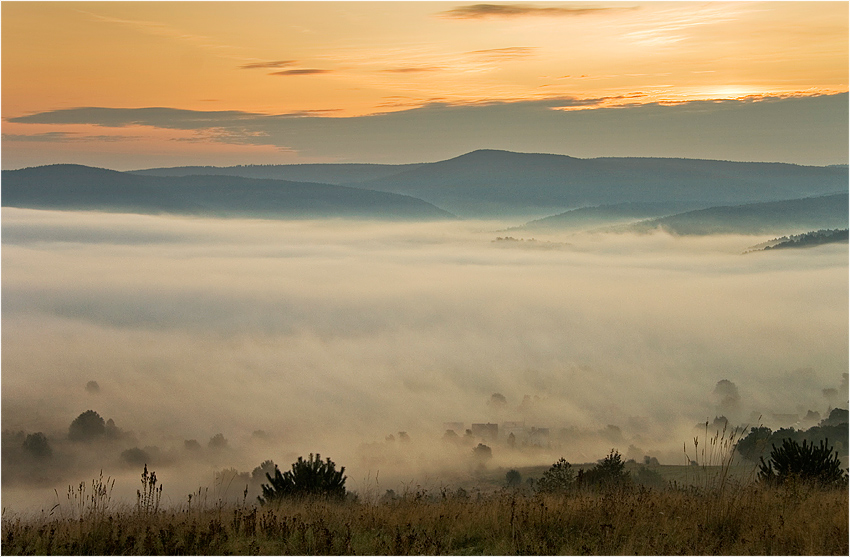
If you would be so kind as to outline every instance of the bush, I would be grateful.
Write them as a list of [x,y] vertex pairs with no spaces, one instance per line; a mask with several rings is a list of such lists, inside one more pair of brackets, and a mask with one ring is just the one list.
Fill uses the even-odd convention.
[[292,466],[292,470],[282,474],[276,465],[273,476],[266,472],[266,476],[270,483],[261,485],[263,495],[258,497],[259,502],[264,503],[289,498],[319,497],[343,500],[346,494],[345,483],[347,478],[344,474],[345,467],[341,467],[338,472],[335,468],[335,464],[329,457],[323,462],[318,452],[314,458],[313,454],[309,454],[309,459],[305,460],[301,456]]
[[634,481],[638,484],[648,487],[655,487],[657,488],[664,487],[665,483],[663,478],[660,473],[653,469],[641,465],[634,474]]
[[30,434],[28,434],[23,442],[22,446],[24,450],[37,459],[46,459],[52,456],[52,450],[45,435],[41,432]]
[[778,447],[773,445],[768,462],[760,458],[759,472],[758,476],[760,481],[770,484],[779,485],[794,481],[799,481],[816,484],[825,487],[843,485],[846,481],[846,474],[842,471],[838,455],[829,444],[827,440],[822,440],[817,447],[812,443],[808,443],[805,439],[801,445],[792,439],[783,439],[782,445]]
[[151,457],[146,451],[138,447],[134,447],[121,452],[120,459],[125,463],[132,466],[138,466],[145,465],[149,462],[151,462]]
[[537,483],[537,491],[541,493],[563,493],[573,488],[575,476],[570,463],[563,458],[561,458],[551,466]]
[[106,432],[106,426],[103,418],[96,412],[92,410],[87,410],[78,416],[69,426],[69,439],[73,441],[90,441],[95,439],[104,437]]
[[521,473],[514,469],[510,469],[506,474],[505,480],[507,486],[511,487],[515,487],[520,485],[522,480]]
[[631,478],[629,472],[625,471],[625,465],[619,452],[612,449],[607,457],[601,460],[591,469],[585,472],[580,472],[577,482],[581,485],[588,485],[608,487],[623,485],[630,482]]
[[473,456],[476,462],[478,462],[481,467],[488,461],[492,458],[492,450],[489,446],[479,443],[473,450]]
[[736,449],[744,458],[753,462],[757,462],[764,453],[772,433],[771,429],[765,426],[751,427],[748,435],[737,442]]

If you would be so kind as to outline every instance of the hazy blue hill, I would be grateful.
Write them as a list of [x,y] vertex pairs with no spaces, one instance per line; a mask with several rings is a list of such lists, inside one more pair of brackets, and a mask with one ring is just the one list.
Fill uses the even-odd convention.
[[577,230],[633,222],[655,217],[670,215],[694,208],[694,204],[674,202],[644,202],[630,202],[626,203],[579,208],[555,215],[531,221],[520,227],[512,229],[533,232]]
[[846,167],[812,167],[775,163],[748,163],[706,160],[649,158],[615,158],[581,159],[561,155],[529,154],[490,150],[480,150],[441,162],[424,164],[393,175],[364,182],[360,185],[373,189],[412,195],[464,216],[510,215],[551,209],[562,211],[579,207],[637,202],[678,202],[701,206],[769,201],[825,194],[847,189],[848,172]]
[[266,180],[227,176],[203,176],[165,177],[145,176],[77,165],[53,165],[2,172],[2,206],[68,210],[98,210],[120,212],[192,214],[218,216],[242,216],[262,218],[302,218],[347,217],[402,220],[406,219],[427,220],[456,218],[450,214],[424,201],[407,196],[335,185],[277,180]]
[[821,229],[848,228],[848,204],[850,197],[847,193],[773,202],[713,207],[644,221],[621,228],[625,230],[645,232],[660,228],[672,233],[682,235],[729,234],[770,234]]
[[[162,176],[223,175],[329,183],[413,196],[460,215],[471,217],[546,215],[589,206],[677,202],[679,211],[691,208],[791,199],[844,191],[848,183],[848,166],[813,167],[776,163],[747,163],[711,160],[651,158],[610,158],[582,159],[561,155],[524,153],[494,150],[478,150],[445,161],[404,165],[342,164],[257,165],[224,167],[184,167],[141,170],[132,174]],[[642,215],[648,218],[665,213]]]
[[339,185],[350,184],[387,177],[421,165],[417,164],[395,165],[340,163],[323,164],[259,165],[242,165],[226,167],[206,166],[188,166],[168,168],[156,168],[133,171],[128,173],[140,175],[162,176],[217,175],[264,179],[271,179],[321,183]]

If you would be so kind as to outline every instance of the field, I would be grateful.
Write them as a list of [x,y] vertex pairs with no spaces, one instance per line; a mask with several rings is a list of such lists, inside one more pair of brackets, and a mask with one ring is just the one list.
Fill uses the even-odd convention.
[[[93,480],[91,490],[69,488],[68,501],[38,515],[3,516],[2,553],[9,555],[48,554],[108,555],[113,554],[173,555],[190,554],[294,554],[377,554],[400,555],[443,554],[591,554],[602,555],[629,554],[847,555],[848,549],[848,498],[846,489],[823,490],[805,486],[769,487],[745,481],[747,466],[731,469],[723,486],[716,483],[724,467],[659,466],[658,473],[665,478],[678,478],[657,489],[633,483],[617,488],[577,488],[561,495],[543,495],[526,488],[497,487],[497,470],[482,478],[474,496],[463,488],[429,492],[419,489],[399,494],[367,491],[340,502],[321,500],[284,501],[261,506],[245,499],[240,503],[208,502],[200,492],[184,504],[161,510],[155,480],[140,493],[136,506],[112,503],[109,481]],[[535,470],[525,469],[523,474],[533,478]]]

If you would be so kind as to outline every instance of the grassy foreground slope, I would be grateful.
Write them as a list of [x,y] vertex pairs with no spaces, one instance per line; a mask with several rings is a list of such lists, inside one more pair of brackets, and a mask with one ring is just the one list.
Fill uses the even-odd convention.
[[708,492],[695,489],[648,490],[641,488],[601,491],[588,490],[560,496],[528,495],[506,490],[485,498],[474,498],[455,493],[429,494],[417,491],[398,498],[357,502],[286,501],[274,506],[235,505],[202,507],[186,505],[163,512],[143,512],[138,509],[94,510],[83,517],[48,515],[27,519],[3,517],[2,552],[7,555],[38,554],[211,554],[377,555],[480,554],[592,554],[603,555],[628,554],[848,555],[848,499],[846,490],[752,488]]

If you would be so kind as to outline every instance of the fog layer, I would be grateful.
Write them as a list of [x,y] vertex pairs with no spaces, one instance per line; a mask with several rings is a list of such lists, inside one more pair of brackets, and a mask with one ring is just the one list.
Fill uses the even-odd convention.
[[[204,461],[204,477],[158,472],[176,501],[203,483],[216,467],[233,466],[245,472],[269,458],[285,468],[296,456],[318,451],[346,467],[354,489],[378,471],[384,488],[396,488],[396,482],[434,480],[457,456],[444,457],[443,422],[474,423],[516,421],[555,430],[596,431],[615,424],[624,437],[591,446],[564,443],[537,458],[494,449],[494,465],[546,464],[555,452],[576,463],[601,459],[600,446],[637,447],[673,464],[694,424],[725,412],[734,423],[747,423],[753,414],[802,413],[829,409],[823,389],[837,386],[848,367],[848,257],[846,245],[741,255],[747,247],[770,238],[730,236],[684,239],[660,233],[645,235],[606,234],[537,238],[559,243],[493,242],[509,222],[449,222],[394,224],[346,221],[283,222],[203,219],[2,209],[2,418],[4,431],[44,432],[50,440],[67,438],[69,422],[90,408],[135,436],[135,444],[179,452],[190,438],[203,444],[221,432],[232,450],[214,461]],[[402,430],[412,438],[410,455],[387,458],[385,438]],[[722,407],[713,391],[722,378],[734,382],[741,396],[738,405]],[[124,470],[113,457],[84,461],[114,475]],[[92,478],[82,465],[62,480],[66,485]],[[14,478],[4,477],[4,496],[10,496]],[[507,404],[492,404],[493,393],[503,394]],[[100,391],[85,388],[95,380]]]

